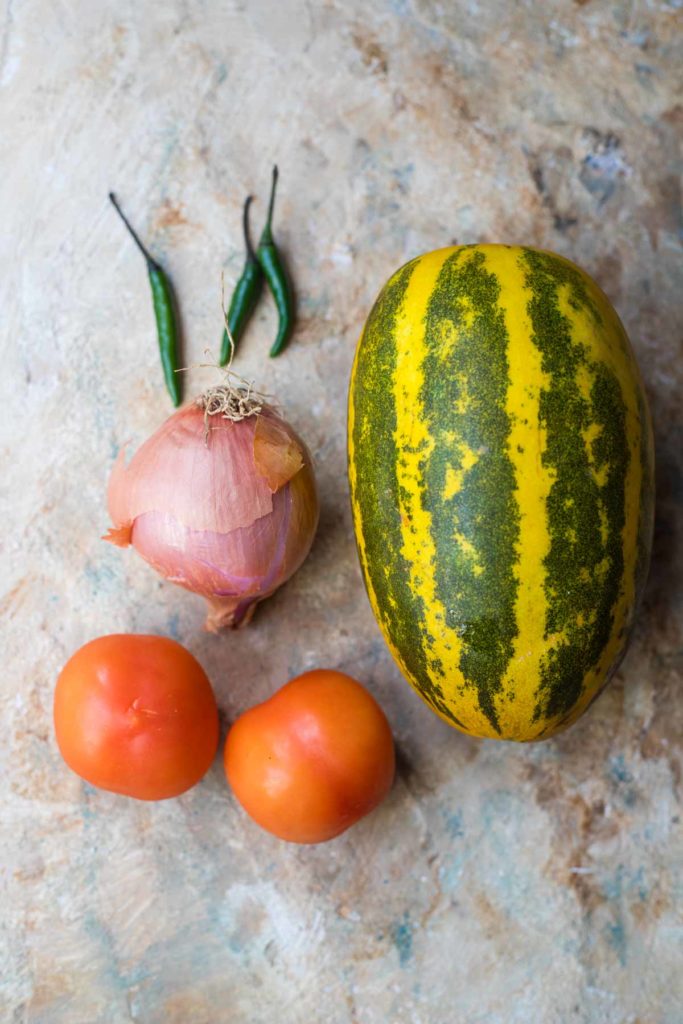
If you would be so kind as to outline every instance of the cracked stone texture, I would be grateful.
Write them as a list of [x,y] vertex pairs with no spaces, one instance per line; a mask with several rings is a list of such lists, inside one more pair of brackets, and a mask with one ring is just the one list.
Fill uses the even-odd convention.
[[[0,1013],[2,1021],[36,1024],[312,1024],[679,1024],[683,1020],[681,779],[683,631],[683,442],[680,298],[683,291],[680,224],[681,2],[475,2],[176,0],[165,3],[8,0],[0,45],[2,269],[2,619],[3,623]],[[635,641],[614,683],[578,725],[555,740],[525,747],[470,740],[438,721],[401,680],[370,614],[354,551],[345,477],[345,392],[356,336],[381,284],[406,258],[456,240],[519,242],[555,249],[582,264],[605,287],[629,330],[645,377],[657,435],[658,508],[653,569]],[[170,410],[161,381],[145,269],[105,198],[111,187],[173,277],[182,304],[186,363],[204,363],[220,342],[220,270],[230,286],[241,268],[240,207],[247,191],[257,192],[253,223],[261,222],[273,161],[282,167],[276,228],[297,284],[300,314],[292,348],[277,362],[266,358],[276,319],[266,300],[241,347],[235,368],[276,396],[315,453],[323,506],[319,537],[305,566],[242,633],[217,637],[203,633],[201,601],[159,579],[136,555],[104,545],[106,479],[120,444],[144,440]],[[397,738],[401,763],[394,791],[378,811],[328,846],[297,849],[263,834],[240,813],[224,782],[219,759],[199,787],[179,799],[148,806],[89,788],[65,768],[55,747],[50,708],[56,674],[79,644],[111,631],[159,632],[182,640],[210,673],[226,723],[300,670],[336,665],[365,681],[387,711]],[[211,369],[196,367],[187,374],[189,394],[215,379]]]

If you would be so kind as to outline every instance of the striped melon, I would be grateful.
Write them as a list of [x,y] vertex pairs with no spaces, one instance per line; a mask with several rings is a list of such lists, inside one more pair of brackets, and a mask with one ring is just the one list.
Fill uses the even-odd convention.
[[611,304],[593,280],[570,261],[539,249],[474,244],[439,250],[414,259],[388,280],[371,311],[357,347],[349,396],[349,474],[356,541],[370,602],[387,643],[407,680],[438,716],[474,736],[525,741],[545,738],[574,722],[603,688],[623,655],[646,578],[651,544],[653,509],[653,448],[650,418],[638,369],[626,334]]

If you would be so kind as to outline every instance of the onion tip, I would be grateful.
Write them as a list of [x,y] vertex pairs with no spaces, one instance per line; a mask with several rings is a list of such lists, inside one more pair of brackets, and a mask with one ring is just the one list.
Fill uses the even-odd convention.
[[131,544],[132,530],[132,524],[128,524],[120,527],[110,527],[105,535],[102,535],[101,539],[113,544],[118,547],[125,548]]

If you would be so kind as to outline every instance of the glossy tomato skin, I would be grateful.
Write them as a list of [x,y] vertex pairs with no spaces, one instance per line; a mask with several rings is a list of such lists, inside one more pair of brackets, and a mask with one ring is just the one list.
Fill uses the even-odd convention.
[[225,773],[238,801],[259,825],[280,838],[297,843],[319,843],[337,836],[378,805],[390,789],[394,777],[395,761],[393,738],[386,717],[376,701],[361,684],[345,674],[330,670],[313,670],[293,679],[265,702],[245,712],[229,730],[224,752]]
[[215,699],[208,678],[195,658],[183,646],[165,637],[125,634],[99,637],[80,648],[65,665],[57,681],[54,700],[54,723],[59,750],[69,767],[94,786],[143,800],[160,800],[179,795],[199,781],[211,764],[218,744],[219,722]]

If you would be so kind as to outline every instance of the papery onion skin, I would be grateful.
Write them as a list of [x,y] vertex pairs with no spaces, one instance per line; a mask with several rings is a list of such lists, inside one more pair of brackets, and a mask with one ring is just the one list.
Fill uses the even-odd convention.
[[130,544],[162,577],[206,598],[209,607],[206,628],[215,631],[224,626],[242,626],[249,621],[258,602],[269,596],[299,568],[310,549],[318,522],[319,508],[310,452],[289,425],[269,406],[235,423],[218,415],[206,418],[202,408],[193,404],[172,415],[138,450],[126,468],[121,452],[110,477],[108,501],[113,526],[104,538],[121,547]]

